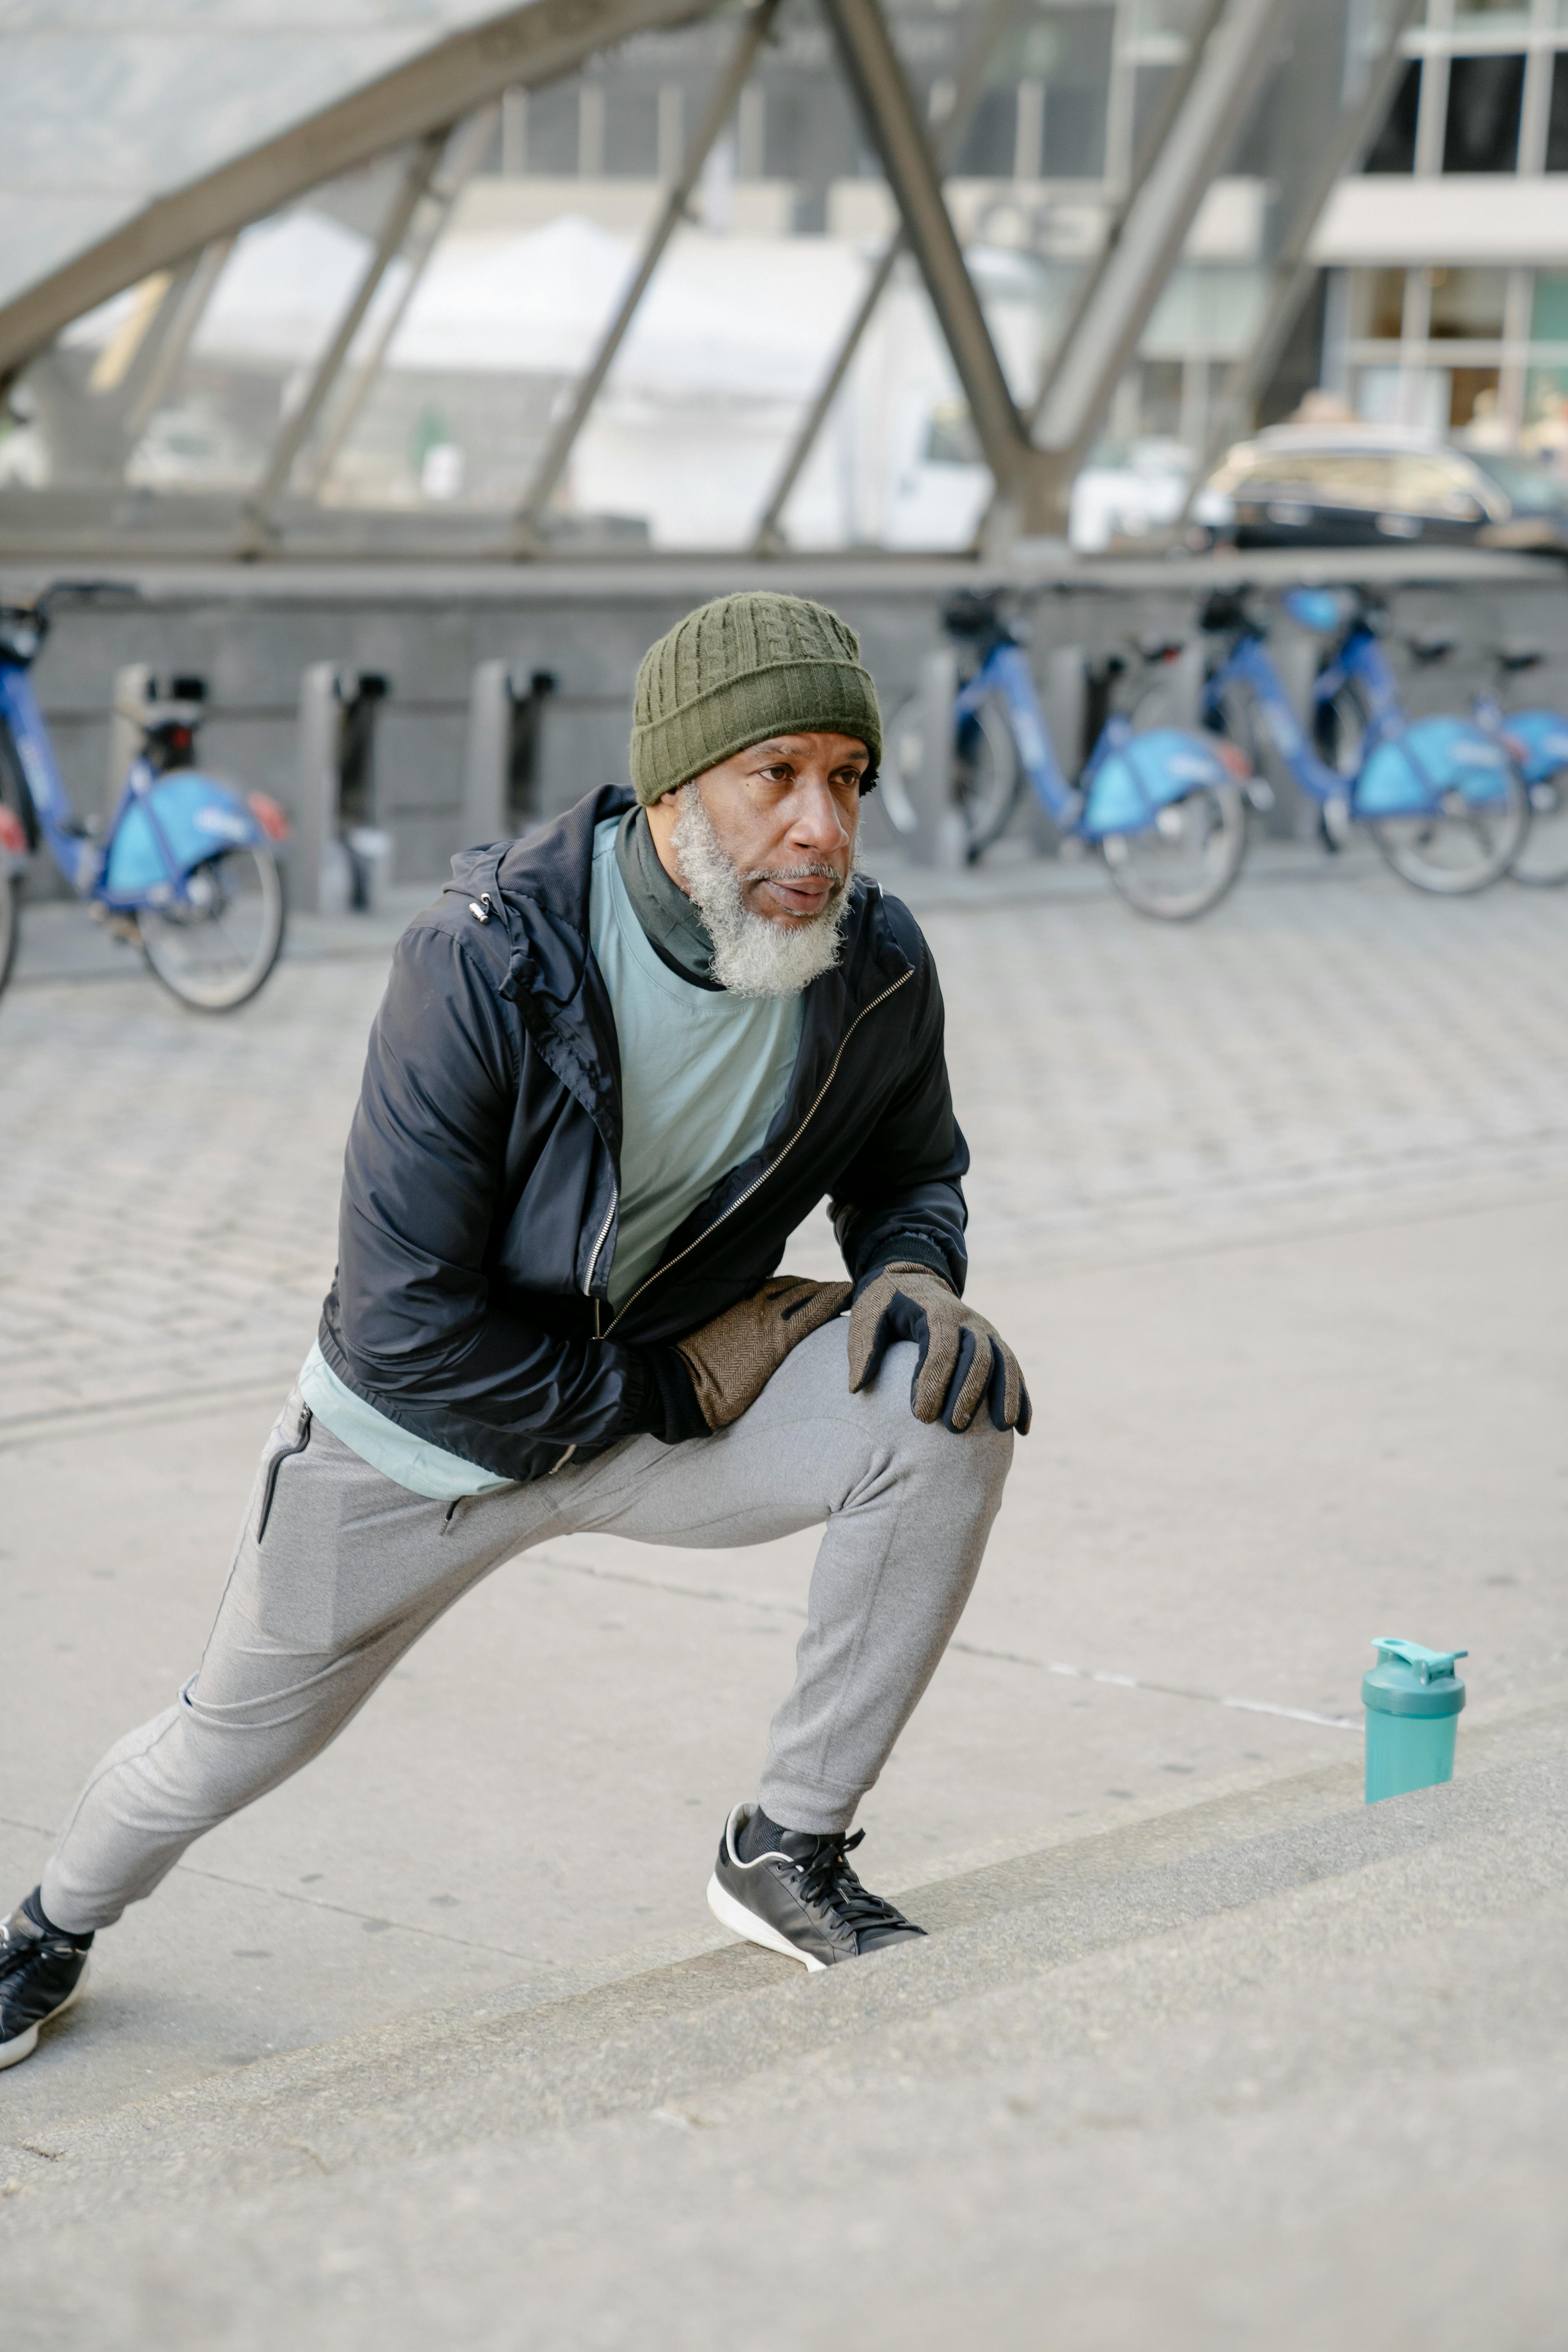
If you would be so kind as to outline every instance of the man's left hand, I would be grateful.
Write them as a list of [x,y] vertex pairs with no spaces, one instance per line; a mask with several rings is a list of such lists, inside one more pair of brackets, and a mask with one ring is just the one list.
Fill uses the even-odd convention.
[[928,1423],[941,1419],[952,1431],[965,1431],[984,1401],[995,1428],[1028,1432],[1031,1405],[1017,1359],[987,1319],[964,1303],[938,1274],[921,1264],[893,1264],[882,1269],[862,1290],[851,1307],[848,1339],[849,1384],[852,1392],[875,1381],[889,1346],[901,1340],[914,1342],[918,1351],[910,1405],[916,1419]]

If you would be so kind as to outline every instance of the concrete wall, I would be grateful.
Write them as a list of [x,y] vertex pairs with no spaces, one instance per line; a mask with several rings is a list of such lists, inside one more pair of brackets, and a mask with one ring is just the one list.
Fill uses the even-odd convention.
[[[396,876],[406,882],[437,877],[462,842],[461,786],[469,679],[477,663],[500,657],[522,673],[551,671],[558,683],[543,725],[542,808],[561,808],[597,783],[624,779],[632,681],[647,643],[703,598],[742,584],[771,584],[828,600],[856,626],[888,709],[914,688],[946,593],[977,580],[973,566],[957,562],[749,563],[739,561],[517,567],[151,567],[134,573],[142,600],[104,609],[62,604],[36,677],[68,782],[84,814],[101,809],[107,799],[110,698],[114,671],[129,661],[205,675],[211,695],[202,764],[297,804],[296,712],[300,672],[313,661],[386,674],[391,690],[377,718],[377,814],[397,838]],[[1373,577],[1392,597],[1395,634],[1450,633],[1473,651],[1526,638],[1549,649],[1552,664],[1525,681],[1525,698],[1568,703],[1568,604],[1561,566],[1547,559],[1378,551],[1356,561],[1268,557],[1079,562],[1049,576],[1015,574],[1031,616],[1033,660],[1043,677],[1052,648],[1073,643],[1101,656],[1148,632],[1188,633],[1207,590],[1246,576],[1268,589],[1305,578]],[[1461,662],[1410,678],[1415,709],[1457,708],[1481,679],[1479,667]],[[0,572],[0,599],[35,592],[41,579],[12,566]],[[868,804],[869,846],[888,837],[875,801]],[[1016,854],[1029,854],[1030,829],[1019,819]],[[1281,624],[1278,646],[1288,656],[1290,630]]]

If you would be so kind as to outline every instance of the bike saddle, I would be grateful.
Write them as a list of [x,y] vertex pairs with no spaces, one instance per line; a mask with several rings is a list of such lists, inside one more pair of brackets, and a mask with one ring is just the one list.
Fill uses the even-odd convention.
[[1456,640],[1451,637],[1410,637],[1405,640],[1407,648],[1415,660],[1423,667],[1436,665],[1446,659],[1455,651]]
[[1545,657],[1543,650],[1538,646],[1523,646],[1499,649],[1496,657],[1500,668],[1510,675],[1522,672],[1541,665]]
[[942,611],[943,627],[953,636],[977,638],[994,632],[1005,632],[998,609],[1002,593],[999,589],[984,592],[965,589],[953,595]]
[[1241,629],[1252,635],[1263,635],[1262,626],[1248,610],[1246,600],[1247,592],[1244,589],[1236,591],[1221,590],[1210,592],[1199,614],[1198,626],[1206,633],[1221,634]]
[[1184,639],[1159,633],[1140,635],[1135,641],[1139,654],[1144,661],[1151,664],[1169,662],[1177,659],[1184,649]]

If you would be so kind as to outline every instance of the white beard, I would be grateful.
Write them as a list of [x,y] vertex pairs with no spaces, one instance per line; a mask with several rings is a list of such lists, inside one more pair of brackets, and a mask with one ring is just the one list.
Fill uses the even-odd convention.
[[838,961],[850,895],[846,885],[822,913],[805,922],[784,925],[753,912],[744,903],[742,875],[721,845],[694,781],[681,788],[673,841],[689,894],[700,913],[713,944],[713,977],[731,994],[746,998],[796,994]]

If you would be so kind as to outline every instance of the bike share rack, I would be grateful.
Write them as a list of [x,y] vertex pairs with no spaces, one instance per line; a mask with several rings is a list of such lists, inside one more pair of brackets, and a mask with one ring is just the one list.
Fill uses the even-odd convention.
[[394,838],[375,823],[374,734],[376,712],[391,689],[385,676],[320,663],[308,666],[301,677],[299,718],[299,787],[296,803],[296,850],[291,870],[291,898],[297,908],[307,913],[372,912],[379,908],[391,878]]
[[466,846],[483,845],[523,833],[542,819],[542,746],[547,707],[557,684],[553,673],[539,670],[529,672],[500,660],[488,660],[475,667],[470,684],[462,789],[463,840]]

